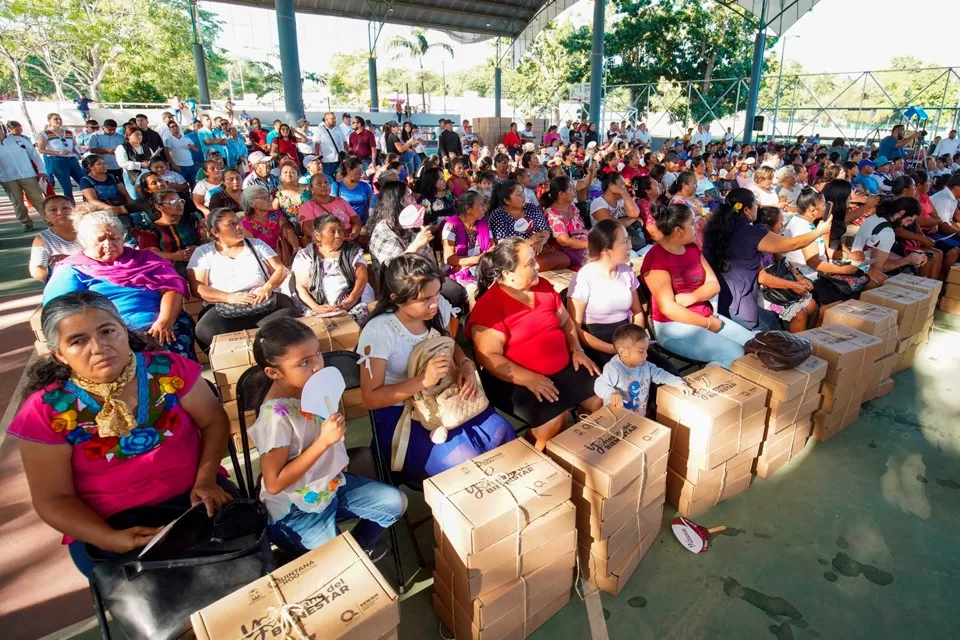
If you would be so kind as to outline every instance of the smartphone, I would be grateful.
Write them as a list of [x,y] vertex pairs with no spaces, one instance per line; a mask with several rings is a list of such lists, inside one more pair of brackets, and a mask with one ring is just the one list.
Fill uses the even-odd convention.
[[833,202],[826,201],[824,210],[823,219],[827,219],[831,216],[833,206]]

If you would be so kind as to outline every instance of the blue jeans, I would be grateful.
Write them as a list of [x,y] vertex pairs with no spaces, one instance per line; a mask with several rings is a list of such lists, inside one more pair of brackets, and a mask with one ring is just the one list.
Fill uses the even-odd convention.
[[730,314],[730,319],[737,324],[749,330],[760,331],[776,331],[784,329],[777,314],[767,309],[759,308],[758,313],[757,326],[751,327],[749,322],[734,314]]
[[355,518],[361,519],[351,533],[360,546],[367,551],[372,549],[384,531],[401,517],[407,506],[406,496],[395,487],[372,480],[345,473],[346,482],[336,492],[331,502],[320,512],[306,512],[293,505],[288,513],[279,520],[268,524],[268,531],[271,541],[282,549],[299,554],[318,547],[338,535],[336,523]]
[[406,151],[400,156],[408,173],[411,177],[415,176],[417,170],[422,163],[419,157],[419,155],[411,151]]
[[61,187],[64,196],[72,200],[73,198],[73,186],[71,182],[71,177],[79,187],[80,180],[87,175],[81,167],[78,160],[75,156],[46,156],[49,160],[49,169]]
[[743,344],[753,337],[754,332],[744,328],[729,319],[720,317],[724,324],[719,332],[715,333],[701,327],[677,322],[665,322],[653,321],[658,343],[666,350],[680,356],[717,365],[729,369],[732,362],[744,355]]
[[196,183],[197,164],[192,164],[188,166],[180,166],[178,173],[185,179],[192,189]]

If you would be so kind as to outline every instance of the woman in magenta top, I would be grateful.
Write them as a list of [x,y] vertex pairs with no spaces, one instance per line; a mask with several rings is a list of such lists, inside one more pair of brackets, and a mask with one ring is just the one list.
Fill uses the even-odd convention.
[[644,257],[640,273],[651,293],[651,314],[658,343],[669,352],[697,361],[713,363],[728,369],[734,360],[744,355],[743,344],[753,337],[753,333],[730,320],[714,313],[710,300],[720,292],[720,286],[716,276],[695,242],[696,228],[693,211],[685,204],[677,203],[665,207],[656,205],[652,210],[661,237]]
[[573,320],[564,308],[559,295],[549,283],[540,279],[533,249],[520,237],[503,239],[481,259],[478,276],[479,297],[466,328],[467,335],[472,337],[478,361],[482,367],[480,376],[488,398],[495,407],[531,425],[531,434],[538,449],[542,450],[548,440],[565,428],[569,410],[578,406],[590,413],[600,408],[602,402],[593,394],[593,378],[600,371],[582,349]]
[[116,529],[113,524],[125,520],[121,513],[139,506],[165,504],[185,507],[204,501],[209,516],[236,494],[236,488],[219,475],[220,461],[227,449],[228,419],[219,401],[200,377],[200,365],[172,353],[142,351],[146,344],[138,334],[129,334],[116,308],[105,296],[89,291],[79,291],[54,298],[44,307],[41,320],[46,343],[52,352],[29,371],[28,397],[7,431],[21,440],[21,454],[34,505],[39,517],[63,534],[77,568],[88,577],[94,565],[85,548],[86,543],[107,552],[123,553],[146,545],[158,530],[128,522]]

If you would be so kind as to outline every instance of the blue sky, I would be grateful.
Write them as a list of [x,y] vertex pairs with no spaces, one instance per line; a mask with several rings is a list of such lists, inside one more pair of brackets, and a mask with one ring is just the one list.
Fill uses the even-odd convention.
[[[900,0],[823,0],[788,31],[789,39],[785,42],[787,58],[799,61],[811,72],[840,72],[885,69],[893,56],[911,55],[942,66],[960,65],[960,46],[957,42],[960,31],[960,0],[924,0],[920,12]],[[325,72],[327,60],[338,52],[366,51],[367,27],[363,21],[302,14],[297,15],[301,66],[306,71]],[[216,13],[225,23],[219,44],[232,54],[249,58],[263,58],[277,48],[276,18],[273,11],[203,1],[204,7]],[[440,32],[430,32],[431,39],[451,42],[457,54],[452,58],[442,53],[426,61],[425,66],[437,72],[464,69],[483,62],[489,54],[488,44],[457,45]],[[593,5],[590,0],[583,0],[566,11],[561,19],[568,18],[578,25],[589,22]],[[383,30],[380,42],[385,43],[395,36],[407,34],[409,27],[388,25]],[[393,64],[386,48],[381,46],[380,56],[386,65]],[[950,28],[943,33],[943,24]]]

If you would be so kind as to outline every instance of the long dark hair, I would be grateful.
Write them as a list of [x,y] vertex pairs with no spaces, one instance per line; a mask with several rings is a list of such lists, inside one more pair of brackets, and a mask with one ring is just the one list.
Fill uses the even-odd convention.
[[484,254],[479,263],[478,267],[477,282],[478,288],[477,295],[478,299],[506,273],[514,271],[519,264],[518,254],[520,246],[526,244],[524,239],[517,237],[509,237],[498,242],[494,249]]
[[604,250],[612,249],[616,241],[618,230],[623,227],[614,219],[607,218],[599,221],[592,227],[588,235],[588,256],[590,260],[598,260]]
[[380,185],[378,200],[368,221],[368,228],[375,229],[378,224],[384,224],[406,244],[413,240],[414,234],[413,230],[404,229],[400,226],[399,215],[403,208],[403,200],[408,190],[407,184],[402,181],[389,181]]
[[265,367],[278,367],[281,360],[292,347],[315,336],[313,332],[307,325],[292,318],[276,318],[266,323],[258,330],[253,342],[253,356],[258,367],[252,375],[249,389],[252,395],[248,400],[251,406],[259,406],[263,401],[272,384],[272,380],[265,373]]
[[[370,316],[370,320],[380,315],[396,312],[400,305],[417,298],[429,282],[437,281],[442,284],[444,277],[437,264],[433,261],[420,254],[405,253],[394,258],[381,269],[379,293],[375,307]],[[429,328],[433,328],[443,335],[448,335],[438,312],[431,321],[427,323]]]
[[[67,317],[92,309],[105,312],[122,327],[126,325],[116,307],[105,295],[89,290],[78,290],[54,298],[44,305],[41,315],[41,326],[46,346],[53,352],[59,352],[59,324]],[[51,353],[37,360],[28,370],[24,392],[25,396],[44,388],[53,383],[64,384],[71,376],[71,369],[56,358]],[[138,352],[159,350],[159,346],[149,334],[127,330],[128,342],[132,351]]]
[[567,191],[570,187],[571,181],[565,173],[564,175],[551,179],[547,189],[542,194],[539,201],[541,208],[545,210],[553,206],[561,195]]
[[505,201],[516,188],[522,188],[519,182],[512,180],[508,180],[495,187],[488,209],[488,213],[500,207],[504,206]]
[[437,196],[436,186],[437,182],[443,177],[443,172],[441,168],[437,167],[432,167],[424,169],[420,174],[417,183],[416,190],[421,198],[426,198],[432,200]]
[[838,250],[847,226],[846,218],[848,211],[848,201],[852,193],[852,184],[846,180],[835,179],[827,183],[822,192],[827,203],[832,203],[831,213],[833,217],[828,245],[831,250]]
[[729,192],[724,203],[719,204],[707,224],[704,232],[703,253],[708,262],[715,271],[724,272],[729,271],[729,252],[735,229],[740,222],[745,220],[742,213],[746,209],[753,207],[756,201],[754,193],[748,189],[742,188],[735,188]]
[[651,215],[654,217],[658,231],[665,237],[669,236],[674,230],[683,226],[690,219],[696,214],[685,204],[676,204],[662,205],[655,202],[651,208]]

